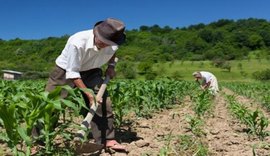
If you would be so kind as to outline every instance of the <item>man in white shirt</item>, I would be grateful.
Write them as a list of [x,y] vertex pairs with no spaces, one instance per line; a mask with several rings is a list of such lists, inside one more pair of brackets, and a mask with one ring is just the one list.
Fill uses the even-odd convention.
[[200,83],[200,86],[203,90],[208,89],[209,89],[212,94],[215,95],[219,92],[218,84],[217,79],[212,73],[205,71],[197,71],[192,74],[195,78],[196,81],[199,82],[199,80],[202,80],[202,83]]
[[[63,85],[70,85],[71,87],[86,88],[91,88],[96,93],[98,92],[97,88],[103,83],[101,66],[107,63],[106,75],[109,75],[112,79],[115,75],[115,54],[118,48],[118,46],[124,43],[126,37],[124,32],[125,30],[125,26],[123,22],[119,20],[110,18],[95,24],[94,28],[90,30],[82,31],[70,36],[62,52],[56,59],[56,66],[51,73],[46,87],[46,91],[52,91],[56,86]],[[124,146],[119,144],[115,139],[115,133],[113,125],[114,120],[112,110],[112,105],[110,100],[107,91],[104,94],[102,101],[98,101],[100,104],[91,122],[91,128],[93,136],[97,144],[103,144],[107,147],[117,150],[118,149],[120,150],[125,148]],[[89,103],[94,103],[94,97],[90,92],[84,91],[83,96],[87,107],[90,108]],[[61,95],[64,99],[67,95],[67,92],[63,91]],[[82,110],[84,117],[86,116],[88,111],[86,110]]]

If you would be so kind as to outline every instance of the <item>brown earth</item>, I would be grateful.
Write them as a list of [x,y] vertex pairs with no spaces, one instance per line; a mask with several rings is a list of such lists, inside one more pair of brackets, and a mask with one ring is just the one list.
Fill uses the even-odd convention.
[[[192,109],[192,103],[189,97],[186,97],[183,102],[175,105],[172,109],[165,110],[155,113],[150,119],[138,118],[131,114],[125,118],[129,121],[127,125],[123,126],[117,133],[117,137],[121,143],[127,146],[129,153],[123,153],[112,151],[108,152],[102,151],[95,153],[81,154],[81,155],[122,156],[128,155],[129,156],[153,156],[160,155],[163,150],[167,151],[167,155],[186,155],[184,156],[196,155],[196,150],[181,151],[181,148],[176,148],[178,144],[182,144],[179,141],[179,136],[188,135],[192,136],[196,140],[200,140],[208,150],[208,155],[215,156],[253,156],[253,147],[257,156],[270,156],[270,136],[266,137],[264,141],[261,141],[255,136],[248,135],[246,131],[246,127],[232,116],[229,111],[227,102],[225,98],[225,94],[231,95],[234,93],[228,89],[224,88],[214,100],[214,105],[210,113],[203,118],[203,123],[202,127],[203,135],[199,136],[192,134],[187,118],[189,116],[194,116],[194,113]],[[269,113],[262,108],[253,101],[242,96],[237,96],[237,100],[241,103],[245,103],[250,109],[258,108],[270,119]],[[269,131],[270,126],[268,126]]]
[[[270,156],[270,136],[266,137],[264,141],[260,141],[258,137],[250,135],[246,132],[247,128],[231,115],[228,109],[228,104],[225,98],[224,94],[230,95],[234,94],[231,90],[224,88],[214,100],[214,106],[212,109],[211,113],[204,118],[204,124],[203,129],[205,136],[198,137],[208,148],[208,155],[219,156],[251,156],[255,155],[260,156]],[[165,110],[157,113],[150,119],[129,119],[135,122],[127,128],[129,133],[123,133],[120,137],[123,144],[127,145],[129,152],[128,154],[121,154],[122,155],[138,156],[143,155],[159,155],[162,148],[175,144],[175,139],[171,136],[188,135],[193,135],[189,129],[189,125],[186,119],[187,115],[194,115],[192,108],[192,103],[187,96],[183,103],[176,105],[173,109]],[[241,103],[245,103],[251,110],[259,109],[270,119],[269,113],[262,108],[252,100],[239,95],[235,98]],[[196,153],[174,152],[169,150],[168,155],[196,155]],[[101,155],[110,155],[110,154],[102,152]],[[168,137],[172,138],[168,143]],[[112,154],[113,155],[121,155],[118,153]],[[270,127],[269,125],[267,131]],[[129,136],[133,137],[128,138]]]

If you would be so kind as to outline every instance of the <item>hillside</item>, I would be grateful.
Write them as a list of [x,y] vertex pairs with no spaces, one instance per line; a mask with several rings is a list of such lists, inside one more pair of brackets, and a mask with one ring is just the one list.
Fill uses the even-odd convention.
[[[226,19],[221,19],[206,25],[201,23],[181,28],[170,28],[168,25],[162,28],[157,25],[149,26],[142,26],[138,29],[130,30],[126,30],[127,38],[127,42],[118,50],[118,57],[120,57],[122,69],[128,67],[133,67],[135,63],[141,62],[146,64],[141,65],[141,69],[132,69],[131,71],[139,74],[152,73],[152,70],[148,71],[143,71],[145,66],[149,66],[149,64],[179,61],[232,60],[248,60],[253,57],[257,59],[266,58],[268,61],[270,57],[270,22],[263,19],[251,19],[242,19],[237,21]],[[35,40],[23,40],[18,38],[7,41],[0,39],[0,69],[7,69],[16,70],[24,72],[38,72],[39,76],[46,77],[46,73],[53,67],[55,58],[60,54],[69,36],[69,34],[61,37],[49,37],[45,39]],[[134,78],[134,76],[129,76],[128,78]],[[154,75],[158,74],[157,71]]]

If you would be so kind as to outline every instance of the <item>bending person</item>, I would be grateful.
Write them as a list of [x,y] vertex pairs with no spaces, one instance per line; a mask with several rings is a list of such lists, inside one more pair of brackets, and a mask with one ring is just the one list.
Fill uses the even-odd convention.
[[[98,92],[98,88],[103,82],[102,76],[103,76],[102,66],[106,64],[108,65],[105,73],[112,78],[115,76],[115,62],[116,52],[120,45],[124,43],[126,38],[125,31],[125,26],[122,21],[112,18],[107,19],[96,23],[93,29],[91,29],[75,33],[74,35],[70,36],[61,54],[57,58],[55,67],[51,73],[45,90],[51,92],[56,86],[69,85],[72,87],[85,88],[90,88],[96,93]],[[103,144],[107,148],[111,148],[115,150],[125,150],[125,146],[118,143],[115,139],[115,130],[113,125],[114,121],[111,99],[109,98],[109,94],[106,90],[102,101],[98,101],[100,104],[95,114],[91,123],[92,134],[97,144]],[[90,107],[89,103],[94,104],[94,95],[87,91],[83,91],[83,95],[86,107]],[[33,128],[33,136],[38,135],[40,130],[37,128]],[[85,109],[80,112],[86,117],[88,110]],[[64,91],[61,97],[65,98],[68,94]]]
[[[213,95],[216,95],[219,91],[219,89],[217,79],[212,73],[205,71],[197,71],[192,74],[195,78],[195,81],[199,83],[201,88],[204,90],[208,89]],[[200,79],[201,81],[201,82],[199,81]]]

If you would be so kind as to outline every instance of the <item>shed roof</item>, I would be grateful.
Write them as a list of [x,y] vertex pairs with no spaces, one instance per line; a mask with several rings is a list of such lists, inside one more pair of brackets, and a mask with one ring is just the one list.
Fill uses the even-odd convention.
[[21,72],[10,70],[2,70],[2,72],[7,73],[17,74],[21,75],[23,73]]

